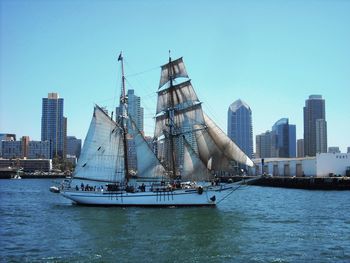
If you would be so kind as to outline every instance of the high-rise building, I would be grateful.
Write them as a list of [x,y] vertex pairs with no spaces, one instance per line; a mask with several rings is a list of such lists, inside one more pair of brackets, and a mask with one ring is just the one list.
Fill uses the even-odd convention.
[[296,125],[290,124],[289,125],[289,158],[295,158],[296,156]]
[[305,156],[304,153],[304,139],[298,139],[297,142],[297,157],[300,158],[304,157]]
[[317,152],[327,152],[327,129],[326,124],[325,105],[325,101],[321,95],[310,95],[309,98],[305,101],[304,114],[304,150],[305,156],[315,156]]
[[347,153],[350,153],[350,147],[347,147]]
[[257,135],[256,136],[256,158],[268,158],[272,157],[272,153],[271,155],[272,149],[272,142],[273,134],[269,131],[265,131],[267,132]]
[[82,140],[80,139],[78,139],[74,136],[67,136],[67,147],[66,154],[72,156],[76,156],[74,157],[79,158],[81,152],[81,148]]
[[325,120],[323,119],[317,119],[316,122],[316,153],[326,153],[327,151],[327,124]]
[[275,152],[274,156],[272,157],[288,157],[289,153],[289,125],[288,120],[287,118],[283,118],[279,120],[272,126],[272,132],[275,136],[275,141],[273,144]]
[[244,102],[240,99],[238,99],[229,106],[228,113],[228,136],[242,149],[245,154],[251,158],[253,157],[253,142],[252,119],[252,112],[249,106]]
[[42,98],[42,107],[41,130],[41,141],[49,141],[51,145],[50,158],[58,156],[65,158],[66,135],[67,129],[67,119],[63,116],[64,112],[64,99],[59,97],[58,93],[49,93],[47,98]]
[[272,128],[273,137],[272,140],[272,157],[285,157],[289,158],[296,157],[296,126],[294,125],[290,125],[289,122],[288,118],[282,118],[275,123]]
[[[131,119],[136,126],[139,131],[143,133],[144,129],[144,110],[141,106],[141,98],[138,96],[136,96],[133,89],[129,89],[127,93],[127,107],[129,118],[127,122],[128,124],[128,130],[132,129],[131,123],[129,119]],[[128,148],[128,167],[131,171],[133,170],[137,171],[137,164],[136,145],[134,139],[131,135],[127,140]],[[121,105],[118,107],[116,107],[116,121],[122,114],[122,110]]]
[[[141,98],[138,96],[136,96],[133,89],[129,89],[127,93],[128,103],[128,110],[129,116],[133,121],[141,132],[143,132],[144,128],[144,110],[142,106],[141,108]],[[122,113],[121,106],[117,107],[116,108],[116,120]],[[128,124],[128,129],[131,129],[131,125],[129,121]]]

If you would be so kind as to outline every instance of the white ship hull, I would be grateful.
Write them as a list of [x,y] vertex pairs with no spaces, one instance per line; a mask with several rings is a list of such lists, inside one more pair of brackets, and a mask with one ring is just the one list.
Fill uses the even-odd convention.
[[224,184],[224,185],[208,187],[204,188],[202,193],[196,189],[178,189],[171,191],[162,191],[154,192],[155,191],[128,193],[124,191],[116,192],[86,191],[64,190],[60,191],[62,195],[77,204],[83,205],[120,206],[215,206],[217,202],[236,189],[238,186],[232,183],[233,184]]

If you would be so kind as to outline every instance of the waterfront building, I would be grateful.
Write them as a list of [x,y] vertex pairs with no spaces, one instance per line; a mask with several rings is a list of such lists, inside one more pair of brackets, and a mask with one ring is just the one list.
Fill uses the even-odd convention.
[[297,157],[299,158],[304,157],[304,139],[298,139],[297,142]]
[[252,159],[253,153],[253,140],[252,117],[252,112],[249,106],[245,102],[240,99],[238,99],[229,106],[228,111],[228,132],[227,130],[228,135],[241,149],[248,156]]
[[19,167],[23,168],[24,173],[25,172],[36,172],[34,171],[48,172],[52,170],[52,160],[50,159],[20,159],[16,160],[6,159],[0,159],[0,168],[6,168],[10,167],[15,168],[19,166]]
[[24,158],[33,159],[50,159],[50,141],[30,141],[28,136],[23,136],[20,141],[2,141],[3,151],[3,158],[8,159]]
[[64,116],[64,99],[59,97],[58,93],[49,93],[47,98],[42,98],[42,107],[41,130],[41,141],[49,141],[51,145],[51,149],[50,158],[53,158],[55,156],[59,156],[65,159],[65,153],[67,125],[67,120]]
[[74,136],[67,136],[67,142],[66,155],[74,156],[77,158],[79,158],[81,151],[82,140],[80,139],[78,139]]
[[327,131],[325,109],[325,101],[321,95],[310,95],[309,98],[305,102],[305,107],[303,108],[304,116],[304,150],[305,156],[315,156],[317,152],[327,152]]
[[271,131],[265,131],[267,132],[257,135],[256,136],[256,158],[267,158],[272,157],[272,153],[271,155],[272,149],[272,143],[273,133],[272,135]]
[[339,148],[339,147],[334,146],[332,147],[328,147],[328,153],[341,153],[340,149]]
[[16,135],[14,134],[0,133],[0,157],[2,157],[2,141],[16,141]]
[[50,153],[51,155],[50,148],[50,142],[48,141],[29,141],[28,146],[28,159],[50,159]]
[[347,153],[350,153],[350,147],[347,147]]
[[2,157],[6,159],[11,159],[22,158],[22,141],[2,141]]
[[[293,176],[300,177],[305,176],[310,177],[308,176],[326,177],[335,175],[340,176],[346,176],[347,171],[350,166],[350,153],[347,154],[343,153],[333,154],[335,153],[319,153],[312,157],[296,158],[264,158],[264,164],[263,171],[267,174],[274,176]],[[249,175],[258,175],[262,169],[262,164],[261,159],[255,159],[253,160],[255,167],[249,169],[248,172]]]

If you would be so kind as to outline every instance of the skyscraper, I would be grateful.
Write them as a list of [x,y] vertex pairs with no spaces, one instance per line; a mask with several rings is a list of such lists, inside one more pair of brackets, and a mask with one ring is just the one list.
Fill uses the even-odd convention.
[[297,157],[300,158],[305,156],[304,153],[304,139],[298,139],[297,142]]
[[256,136],[256,158],[268,158],[272,157],[272,153],[271,155],[272,149],[272,144],[271,142],[274,137],[270,131],[265,131],[267,132],[257,135]]
[[296,141],[296,125],[290,124],[289,125],[289,158],[295,158],[296,156],[296,148],[297,150]]
[[272,132],[274,133],[275,137],[275,141],[273,144],[275,149],[275,153],[272,157],[288,157],[289,153],[289,125],[288,120],[287,118],[283,118],[279,120],[272,126]]
[[233,103],[229,106],[228,113],[228,135],[245,153],[245,154],[251,158],[253,157],[253,143],[252,120],[252,112],[249,106],[244,102],[240,98]]
[[321,95],[310,95],[309,98],[305,101],[304,114],[304,150],[305,156],[315,156],[317,152],[327,152],[327,131],[325,109],[325,101]]
[[289,122],[288,118],[282,118],[275,123],[272,128],[272,132],[274,136],[272,140],[272,148],[273,146],[272,153],[272,157],[296,157],[296,126],[294,125],[290,125]]
[[[137,128],[140,132],[144,132],[144,110],[142,106],[141,108],[141,98],[138,96],[136,96],[133,89],[129,89],[127,93],[128,103],[128,108],[129,118],[132,119]],[[135,139],[130,136],[127,143],[128,145],[128,163],[129,169],[133,170],[137,170],[137,164],[136,145],[134,140]],[[121,106],[117,107],[116,108],[116,120],[118,120],[119,116],[122,115],[122,110]],[[132,129],[131,123],[129,119],[127,121],[129,131],[131,129]]]
[[[139,130],[142,131],[144,130],[144,110],[142,106],[141,108],[141,100],[139,96],[136,96],[133,89],[129,89],[127,93],[128,101],[128,111],[129,115],[132,119],[136,125]],[[116,108],[116,120],[120,114],[121,115],[122,112],[120,106]],[[128,121],[128,129],[132,128],[131,127],[130,123]]]
[[42,98],[42,108],[41,131],[41,141],[49,141],[51,147],[50,154],[50,158],[58,156],[65,158],[65,154],[66,150],[65,147],[66,143],[67,119],[63,116],[64,104],[64,99],[59,97],[58,93],[49,93],[47,98]]
[[327,151],[327,124],[325,120],[323,119],[317,119],[316,122],[316,153],[326,153]]

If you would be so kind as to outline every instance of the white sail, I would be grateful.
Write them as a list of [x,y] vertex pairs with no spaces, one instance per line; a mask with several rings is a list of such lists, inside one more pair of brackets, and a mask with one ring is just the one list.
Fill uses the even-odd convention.
[[137,159],[137,176],[140,177],[148,177],[146,178],[159,177],[164,176],[165,170],[156,156],[148,144],[145,140],[140,132],[138,132],[134,122],[132,122],[132,128],[131,133],[135,142],[136,151]]
[[[200,103],[192,105],[186,108],[175,111],[173,118],[174,122],[175,132],[181,132],[193,130],[192,129],[194,125],[204,125],[204,121],[202,109]],[[164,133],[168,132],[169,126],[169,117],[167,114],[163,114],[156,117],[155,137],[159,137]]]
[[169,79],[175,79],[179,77],[188,77],[187,70],[186,72],[185,66],[183,62],[182,57],[178,59],[177,59],[166,64],[161,67],[161,76],[160,81],[159,88],[161,87],[169,81],[171,80]]
[[231,159],[248,166],[253,167],[254,165],[253,163],[247,155],[228,137],[210,118],[204,113],[204,119],[207,126],[208,133],[219,149],[228,159]]
[[74,177],[82,179],[87,179],[101,181],[110,181],[108,182],[121,181],[124,177],[124,165],[123,142],[121,133],[122,131],[118,124],[111,119],[100,107],[95,106],[93,115],[87,135],[85,139],[82,151],[75,170]]
[[186,141],[184,144],[184,160],[183,169],[182,180],[196,181],[200,181],[209,180],[209,175],[210,173],[198,156]]
[[198,148],[198,155],[202,162],[206,165],[209,170],[220,171],[226,171],[230,169],[230,160],[219,148],[206,129],[202,129],[195,132],[195,136]]
[[158,114],[164,111],[165,111],[173,105],[177,107],[181,107],[181,105],[183,109],[184,107],[192,105],[199,102],[198,98],[196,94],[190,81],[189,79],[188,81],[181,83],[170,88],[165,89],[158,92],[157,112],[156,113]]

